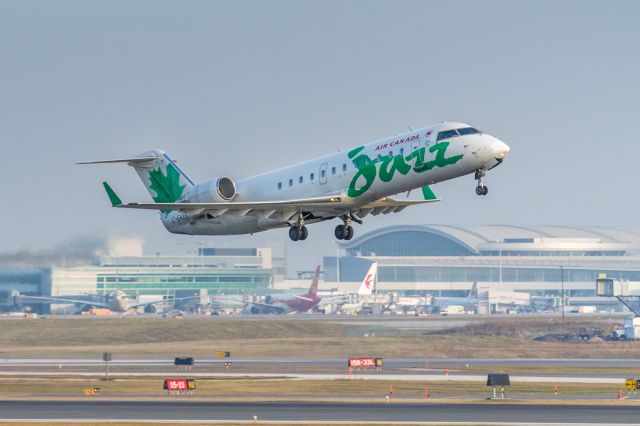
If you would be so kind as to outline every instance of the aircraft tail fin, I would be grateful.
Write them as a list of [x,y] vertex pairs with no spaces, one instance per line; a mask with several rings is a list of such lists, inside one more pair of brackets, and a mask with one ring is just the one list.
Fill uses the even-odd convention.
[[370,267],[361,284],[357,293],[362,296],[367,296],[371,295],[375,286],[377,279],[377,262],[373,262]]
[[469,295],[469,296],[473,298],[477,298],[478,297],[477,282],[478,281],[474,281],[470,290]]
[[318,265],[315,272],[309,291],[310,296],[311,295],[316,295],[317,293],[319,279],[320,269],[320,265]]
[[[118,163],[126,163],[134,168],[154,201],[157,203],[172,203],[179,202],[195,185],[191,179],[186,175],[164,151],[160,150],[152,150],[139,155],[137,157],[111,160],[103,160],[78,163],[79,164],[95,164]],[[113,205],[115,200],[105,185]]]

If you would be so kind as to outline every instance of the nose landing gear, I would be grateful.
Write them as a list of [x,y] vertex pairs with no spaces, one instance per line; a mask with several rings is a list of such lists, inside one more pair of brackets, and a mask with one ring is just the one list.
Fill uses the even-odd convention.
[[480,196],[487,195],[488,193],[488,188],[484,183],[483,179],[486,174],[486,170],[484,169],[478,169],[475,173],[475,179],[478,183],[475,190],[476,194]]

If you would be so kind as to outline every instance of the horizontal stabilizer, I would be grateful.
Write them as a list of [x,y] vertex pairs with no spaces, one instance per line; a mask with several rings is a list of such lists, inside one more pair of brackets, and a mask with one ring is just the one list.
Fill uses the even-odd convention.
[[124,159],[102,160],[83,162],[79,162],[75,164],[81,165],[92,164],[98,164],[121,163],[140,163],[155,160],[158,158],[155,156],[147,156],[145,157],[139,157]]

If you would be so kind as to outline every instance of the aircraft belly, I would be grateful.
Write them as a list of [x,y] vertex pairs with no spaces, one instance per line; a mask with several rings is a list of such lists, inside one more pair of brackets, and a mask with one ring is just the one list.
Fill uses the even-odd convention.
[[207,218],[200,218],[194,221],[175,224],[168,224],[167,229],[171,232],[179,234],[196,235],[233,235],[246,234],[258,232],[265,229],[261,229],[257,226],[258,218],[251,216],[237,216],[228,214],[209,219]]

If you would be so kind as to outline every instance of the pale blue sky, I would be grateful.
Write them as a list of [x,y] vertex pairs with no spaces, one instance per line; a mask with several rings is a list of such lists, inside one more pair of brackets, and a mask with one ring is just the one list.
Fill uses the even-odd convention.
[[[369,218],[356,234],[385,225],[405,223],[488,224],[540,224],[634,226],[638,224],[637,163],[640,152],[635,131],[640,119],[639,1],[328,1],[224,2],[202,1],[0,1],[0,141],[3,157],[0,190],[6,203],[0,211],[0,251],[47,247],[83,235],[139,235],[147,240],[146,251],[173,253],[204,239],[209,245],[272,245],[281,249],[286,241],[286,230],[275,230],[251,237],[179,237],[165,232],[155,212],[111,210],[99,183],[107,178],[127,201],[146,200],[148,196],[132,169],[122,165],[91,167],[73,166],[74,161],[130,156],[155,147],[167,150],[196,181],[219,175],[240,178],[358,144],[445,120],[468,122],[506,141],[512,148],[509,160],[488,175],[489,197],[475,197],[473,177],[437,185],[435,191],[444,200],[437,205],[414,208],[397,215]],[[331,255],[334,223],[311,226],[309,241],[295,244],[294,264],[309,269],[326,253]]]

